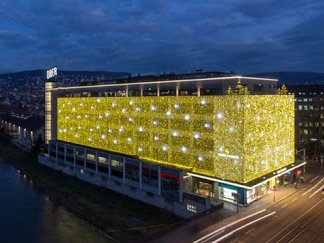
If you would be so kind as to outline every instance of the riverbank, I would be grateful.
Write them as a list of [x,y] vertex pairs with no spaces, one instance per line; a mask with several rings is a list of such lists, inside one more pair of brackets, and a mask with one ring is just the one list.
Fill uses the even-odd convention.
[[6,162],[10,163],[29,179],[32,180],[33,186],[42,191],[48,196],[50,200],[64,207],[69,211],[114,239],[125,242],[142,242],[150,236],[168,227],[181,219],[165,211],[135,200],[104,188],[100,188],[40,165],[37,160],[8,142],[1,133],[0,138],[0,154]]

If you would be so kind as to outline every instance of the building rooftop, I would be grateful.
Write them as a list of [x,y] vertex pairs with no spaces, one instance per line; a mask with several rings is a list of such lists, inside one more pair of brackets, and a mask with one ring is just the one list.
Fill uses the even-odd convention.
[[144,79],[128,79],[121,82],[112,83],[108,84],[88,83],[85,86],[85,83],[81,83],[82,86],[60,87],[52,89],[57,90],[78,89],[77,90],[90,88],[93,87],[116,87],[129,86],[148,85],[152,84],[153,85],[161,84],[184,83],[202,81],[213,81],[218,80],[220,81],[225,80],[236,79],[241,80],[239,79],[246,80],[254,80],[278,82],[278,80],[276,79],[264,78],[235,75],[231,74],[231,75],[198,76],[184,76],[178,77],[174,79],[153,79],[155,78],[149,79],[150,78]]
[[21,127],[26,129],[30,131],[34,131],[44,126],[45,122],[45,118],[42,116],[38,116],[22,117],[14,115],[6,114],[2,115],[0,115],[0,119]]

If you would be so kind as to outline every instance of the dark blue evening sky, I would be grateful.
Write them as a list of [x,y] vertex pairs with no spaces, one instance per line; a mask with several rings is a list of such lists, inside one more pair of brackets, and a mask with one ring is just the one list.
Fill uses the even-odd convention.
[[105,1],[95,0],[58,0],[54,1],[40,0],[0,0],[0,73],[50,67],[56,65],[63,70],[90,70],[123,71],[137,73],[167,72],[171,71],[188,72],[196,69],[226,71],[231,70],[242,73],[273,71],[324,71],[324,0],[318,0],[191,0],[109,0]]

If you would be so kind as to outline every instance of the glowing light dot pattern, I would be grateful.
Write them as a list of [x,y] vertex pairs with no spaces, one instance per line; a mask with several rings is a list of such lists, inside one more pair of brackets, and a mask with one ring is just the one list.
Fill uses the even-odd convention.
[[163,145],[162,148],[163,151],[167,151],[168,150],[168,146],[167,145]]
[[200,138],[200,134],[199,133],[195,133],[194,136],[195,139],[199,139]]
[[211,127],[210,123],[205,123],[204,126],[206,129],[212,128]]
[[180,109],[180,105],[176,103],[175,105],[174,103],[174,108],[176,109]]
[[219,120],[223,118],[223,113],[219,112],[218,114],[217,112],[217,119],[219,119]]
[[[216,178],[222,178],[242,183],[246,183],[294,162],[294,97],[290,95],[250,95],[242,96],[230,95],[228,96],[207,96],[201,97],[191,96],[135,97],[101,97],[99,103],[97,97],[88,97],[58,98],[57,121],[57,139],[63,141],[133,156],[162,165],[169,166]],[[258,115],[259,121],[255,120]]]
[[183,153],[187,153],[188,150],[187,147],[183,146],[181,148],[181,152]]
[[179,136],[179,132],[177,131],[173,131],[172,134],[173,137],[175,137]]

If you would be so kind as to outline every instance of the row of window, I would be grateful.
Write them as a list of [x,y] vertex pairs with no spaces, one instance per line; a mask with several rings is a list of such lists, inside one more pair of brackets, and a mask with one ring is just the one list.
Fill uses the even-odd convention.
[[[103,176],[109,176],[109,171],[111,177],[121,181],[125,177],[126,180],[138,185],[140,180],[140,163],[141,165],[142,185],[154,188],[157,192],[159,179],[158,176],[158,167],[154,165],[123,157],[99,152],[97,158],[99,163],[96,163],[96,153],[92,150],[86,151],[79,147],[75,147],[75,165],[77,168],[84,169],[93,173],[96,171],[96,166],[99,174]],[[161,178],[161,194],[165,197],[173,200],[178,200],[179,192],[179,171],[161,167],[160,180]],[[56,155],[56,144],[51,142],[49,153],[51,157],[57,158],[59,163],[63,165],[68,164],[74,166],[73,147],[67,145],[65,149],[63,145],[59,144],[57,149],[58,153]],[[66,154],[63,153],[66,149]]]
[[317,131],[314,131],[310,129],[299,129],[298,134],[301,135],[314,135],[319,136],[324,135],[324,130],[319,132],[320,131],[315,130]]
[[305,111],[311,110],[311,111],[313,110],[317,111],[321,110],[322,111],[324,110],[324,106],[316,107],[315,105],[315,107],[312,105],[307,106],[309,105],[298,105],[298,110],[300,111],[304,110]]
[[298,125],[300,127],[317,127],[321,126],[324,127],[324,122],[311,122],[305,121],[303,122],[299,122]]

